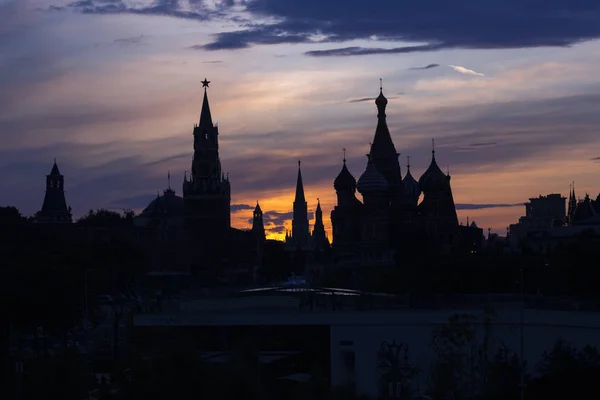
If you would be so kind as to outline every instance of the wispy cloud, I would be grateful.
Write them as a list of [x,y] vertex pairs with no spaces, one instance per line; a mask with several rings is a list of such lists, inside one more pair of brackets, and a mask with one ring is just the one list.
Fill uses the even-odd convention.
[[408,69],[410,70],[425,70],[434,68],[439,67],[439,64],[428,64],[428,65],[421,67],[412,67]]
[[220,60],[210,60],[208,61],[202,61],[202,63],[207,64],[219,64],[224,62]]
[[144,35],[138,35],[140,36],[136,36],[124,38],[119,38],[114,40],[114,43],[122,45],[131,45],[140,44],[142,43],[144,39]]
[[246,204],[232,204],[230,207],[231,212],[233,213],[245,210],[253,210],[254,208],[253,206]]
[[417,52],[433,51],[442,49],[442,47],[433,43],[432,45],[422,45],[406,46],[391,48],[368,48],[356,46],[323,50],[318,50],[308,51],[303,54],[314,57],[329,57],[364,56],[382,54],[401,54]]
[[457,210],[477,210],[495,208],[503,208],[521,206],[524,204],[522,203],[518,203],[514,204],[457,204],[455,205]]
[[448,65],[455,71],[464,74],[469,75],[480,76],[484,76],[484,74],[482,73],[477,72],[473,70],[465,68],[465,67],[453,65]]
[[478,148],[485,147],[489,147],[497,145],[497,143],[493,142],[488,142],[484,143],[474,143],[467,145],[470,147]]
[[[375,101],[376,99],[376,97],[362,97],[364,98],[351,99],[345,102],[350,103],[358,103],[370,101]],[[400,97],[387,97],[388,100],[397,99]],[[404,93],[400,93],[398,94],[402,94]]]

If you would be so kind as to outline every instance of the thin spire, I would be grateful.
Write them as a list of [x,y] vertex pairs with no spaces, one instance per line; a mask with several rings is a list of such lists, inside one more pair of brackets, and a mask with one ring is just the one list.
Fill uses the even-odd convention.
[[380,93],[382,93],[382,78],[378,79],[380,80]]
[[407,156],[407,170],[411,169],[410,168],[410,156]]
[[435,140],[436,139],[432,138],[432,153],[435,154]]
[[295,202],[305,203],[306,202],[304,193],[303,182],[301,172],[301,162],[302,161],[298,160],[298,170],[297,181],[295,199],[294,203]]
[[346,150],[347,152],[346,148],[341,149],[343,150],[343,161],[345,165],[346,162]]
[[168,188],[170,191],[171,187],[171,182],[170,169],[168,172]]

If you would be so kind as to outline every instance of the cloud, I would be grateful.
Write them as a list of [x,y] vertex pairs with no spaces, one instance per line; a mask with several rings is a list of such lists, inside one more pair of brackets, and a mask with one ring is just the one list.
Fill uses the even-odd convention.
[[255,207],[252,206],[247,204],[232,204],[230,207],[231,212],[234,213],[241,211],[248,210],[253,210]]
[[131,196],[115,200],[110,203],[107,208],[110,209],[122,209],[143,210],[156,198],[156,194],[147,193],[142,195]]
[[138,36],[123,38],[119,38],[114,40],[114,43],[124,45],[130,45],[141,44],[144,38],[144,35],[140,35]]
[[133,2],[125,0],[80,0],[68,4],[64,6],[59,6],[53,5],[48,8],[49,11],[73,10],[86,14],[129,14],[166,16],[184,19],[189,19],[203,21],[225,16],[222,12],[232,7],[232,1],[224,1],[216,3],[202,0],[183,1],[179,0],[145,0]]
[[497,143],[493,142],[490,142],[486,143],[474,143],[467,145],[470,147],[478,148],[485,147],[489,147],[497,145]]
[[[375,101],[376,99],[376,97],[362,97],[364,98],[351,99],[345,102],[350,103],[358,103],[370,101]],[[397,97],[387,97],[388,100],[397,99],[399,98]],[[400,94],[404,94],[402,93],[397,93]]]
[[[293,212],[267,211],[263,213],[263,222],[266,230],[275,233],[281,233],[285,231],[285,226],[289,224],[292,220],[293,216]],[[310,222],[314,217],[314,213],[312,211],[308,211],[308,218]],[[253,220],[252,218],[248,219],[248,223],[251,224]]]
[[285,232],[286,228],[285,226],[276,226],[266,229],[267,232],[277,234],[282,234]]
[[465,152],[480,151],[499,145],[495,142],[490,142],[486,143],[475,143],[464,145],[460,145],[456,146],[455,152]]
[[423,67],[414,67],[408,69],[410,70],[423,70],[435,68],[439,66],[439,64],[429,64]]
[[202,61],[202,63],[207,64],[216,64],[223,63],[223,61],[219,60],[212,60],[208,61]]
[[256,0],[241,2],[254,17],[275,20],[261,25],[255,24],[249,29],[233,32],[233,36],[220,34],[207,48],[211,49],[244,48],[255,44],[308,42],[314,33],[323,38],[319,42],[337,43],[376,37],[379,41],[425,43],[420,45],[391,48],[345,48],[315,51],[307,53],[312,56],[353,55],[403,53],[417,51],[429,51],[444,48],[485,49],[538,47],[543,46],[565,46],[600,37],[600,6],[587,0],[556,0],[542,4],[535,0],[508,0],[481,7],[479,0],[460,0],[459,4],[438,0],[419,2],[395,2],[384,0],[365,2],[361,0],[331,1],[324,5],[321,0]]
[[315,57],[329,57],[334,56],[338,57],[351,56],[361,56],[381,54],[398,54],[418,52],[431,51],[439,50],[443,48],[438,45],[416,45],[414,46],[407,46],[391,48],[369,48],[354,46],[350,47],[338,48],[323,50],[318,50],[308,51],[303,54]]
[[88,14],[106,14],[123,13],[143,15],[158,15],[199,21],[224,20],[237,24],[236,29],[215,34],[213,42],[197,46],[209,50],[241,49],[259,45],[310,43],[321,44],[365,40],[404,44],[396,47],[346,47],[314,50],[305,53],[310,56],[345,56],[379,54],[396,54],[457,48],[468,49],[504,49],[552,46],[564,47],[600,37],[600,6],[588,0],[555,0],[542,4],[535,0],[509,0],[482,7],[479,0],[460,0],[459,5],[441,0],[431,0],[423,2],[395,2],[384,0],[365,2],[361,0],[331,1],[324,7],[321,0],[229,0],[219,1],[197,0],[143,0],[134,2],[122,0],[80,0],[64,6],[52,5],[48,10],[73,10]]
[[484,74],[483,73],[479,73],[475,71],[461,66],[449,65],[449,67],[450,67],[457,72],[464,74],[471,75],[480,76],[484,76]]
[[524,204],[522,203],[518,203],[514,204],[455,204],[456,209],[459,210],[477,210],[495,208],[503,208],[521,206]]

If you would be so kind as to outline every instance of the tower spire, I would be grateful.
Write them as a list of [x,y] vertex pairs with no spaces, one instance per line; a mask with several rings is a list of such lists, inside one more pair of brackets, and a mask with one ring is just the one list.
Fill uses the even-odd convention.
[[48,223],[68,223],[72,222],[71,208],[67,205],[64,190],[64,177],[60,172],[55,158],[50,174],[46,175],[46,190],[42,206],[37,218],[37,222]]
[[306,202],[304,193],[303,182],[301,171],[301,162],[302,161],[298,160],[298,168],[297,181],[295,199],[295,203],[297,202],[304,203]]
[[171,190],[171,182],[170,169],[168,172],[168,190]]
[[213,128],[213,124],[207,93],[207,89],[210,83],[205,77],[204,81],[201,81],[204,89],[204,94],[201,112],[199,123],[199,126],[205,126],[209,128]]
[[301,169],[301,162],[299,159],[298,164],[298,171],[295,197],[293,205],[292,233],[291,237],[295,248],[306,248],[310,234],[309,232],[308,211],[307,203],[305,197]]
[[346,161],[346,148],[341,149],[343,150],[343,162],[345,165]]

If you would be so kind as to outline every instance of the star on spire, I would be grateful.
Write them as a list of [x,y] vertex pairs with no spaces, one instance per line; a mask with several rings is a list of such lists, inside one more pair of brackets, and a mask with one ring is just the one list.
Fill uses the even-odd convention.
[[201,87],[205,88],[208,88],[211,81],[208,81],[206,78],[202,81],[201,82],[203,86]]

